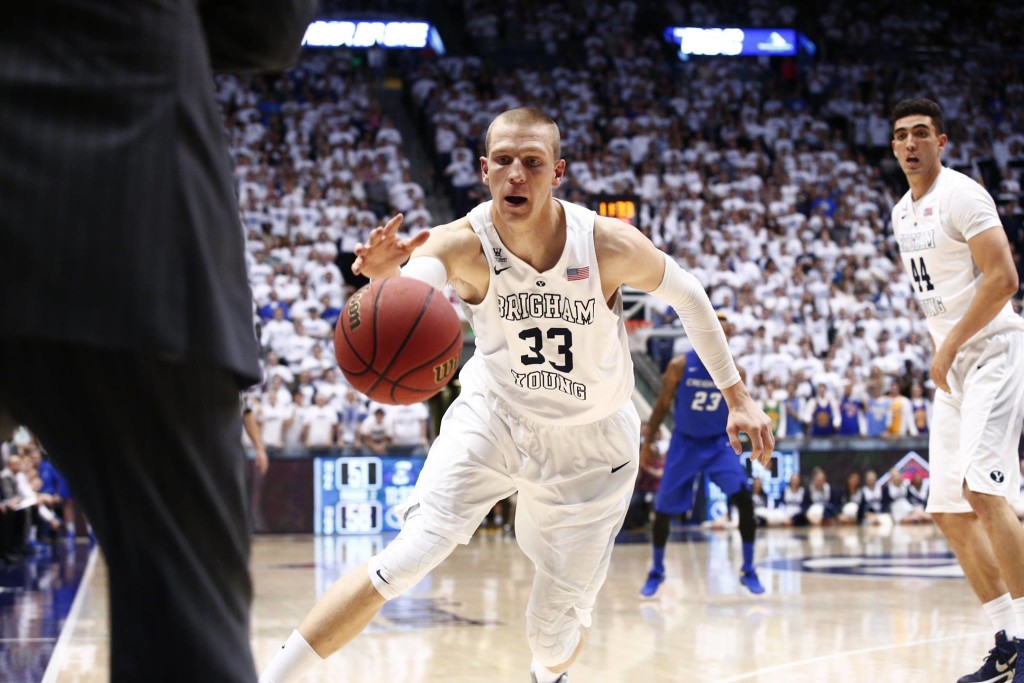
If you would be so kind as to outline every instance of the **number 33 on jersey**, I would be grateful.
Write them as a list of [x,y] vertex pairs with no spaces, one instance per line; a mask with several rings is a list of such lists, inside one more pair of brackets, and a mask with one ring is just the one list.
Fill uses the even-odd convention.
[[491,202],[486,202],[469,213],[470,222],[479,238],[492,273],[487,294],[479,304],[465,306],[476,336],[476,354],[462,374],[472,381],[473,365],[481,360],[489,369],[487,375],[498,383],[488,387],[521,412],[538,421],[569,425],[596,422],[628,401],[633,389],[633,375],[622,313],[621,295],[616,295],[610,306],[604,299],[594,239],[595,212],[565,202],[566,243],[557,264],[541,273],[514,255],[502,242],[490,216]]

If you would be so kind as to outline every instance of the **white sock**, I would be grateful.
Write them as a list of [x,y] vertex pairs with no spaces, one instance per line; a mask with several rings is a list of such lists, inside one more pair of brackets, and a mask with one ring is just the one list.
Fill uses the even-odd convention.
[[542,665],[534,658],[531,669],[538,683],[556,683],[562,674],[553,672]]
[[260,677],[258,683],[286,683],[298,679],[315,664],[324,661],[313,649],[298,631],[294,630],[288,639],[286,643],[276,655]]
[[1020,598],[1012,599],[1012,609],[1016,622],[1016,631],[1017,629],[1016,637],[1020,637],[1024,636],[1024,630],[1020,629],[1020,624],[1024,623],[1024,597]]
[[983,604],[983,609],[990,620],[996,632],[1004,630],[1008,639],[1018,636],[1018,618],[1015,612],[1014,602],[1008,592],[991,601]]

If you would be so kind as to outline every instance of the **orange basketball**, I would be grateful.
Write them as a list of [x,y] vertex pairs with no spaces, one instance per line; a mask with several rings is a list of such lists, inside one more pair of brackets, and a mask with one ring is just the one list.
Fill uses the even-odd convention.
[[451,304],[440,291],[417,279],[402,277],[393,277],[375,281],[357,291],[346,303],[335,330],[335,354],[339,366],[352,387],[381,404],[406,405],[426,400],[442,389],[455,374],[463,343],[462,325]]

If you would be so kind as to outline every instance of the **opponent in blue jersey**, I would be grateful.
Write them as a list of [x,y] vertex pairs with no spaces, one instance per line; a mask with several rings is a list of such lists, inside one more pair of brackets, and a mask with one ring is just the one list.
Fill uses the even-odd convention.
[[[654,595],[665,578],[664,557],[671,517],[689,512],[693,504],[695,478],[706,473],[728,498],[729,505],[737,507],[743,550],[743,562],[740,582],[754,594],[765,592],[753,566],[754,543],[757,526],[752,498],[746,472],[730,443],[726,432],[728,408],[706,369],[694,351],[670,361],[663,380],[660,394],[653,408],[641,453],[642,466],[652,458],[648,444],[656,441],[658,432],[666,414],[674,401],[675,409],[675,423],[664,467],[664,472],[655,506],[656,512],[652,536],[654,561],[640,593],[647,598]],[[727,335],[731,332],[723,314],[719,311],[718,316]]]

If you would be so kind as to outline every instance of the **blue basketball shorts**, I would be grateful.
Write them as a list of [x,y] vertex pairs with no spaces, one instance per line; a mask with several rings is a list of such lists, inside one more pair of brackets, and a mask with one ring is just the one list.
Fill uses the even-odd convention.
[[695,478],[703,472],[729,497],[747,486],[747,473],[730,445],[727,435],[704,437],[694,437],[673,432],[666,458],[665,468],[655,506],[659,513],[678,515],[688,512],[693,506]]

